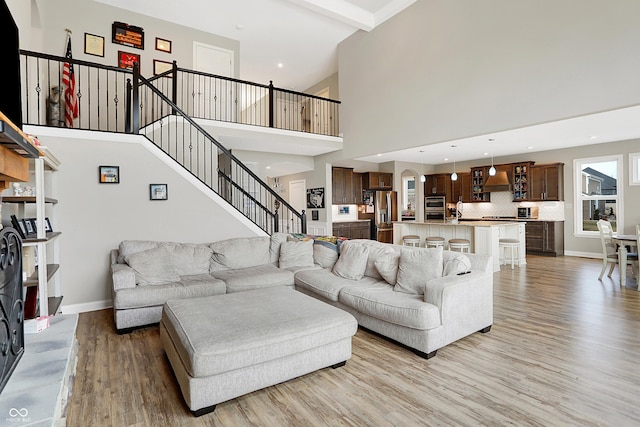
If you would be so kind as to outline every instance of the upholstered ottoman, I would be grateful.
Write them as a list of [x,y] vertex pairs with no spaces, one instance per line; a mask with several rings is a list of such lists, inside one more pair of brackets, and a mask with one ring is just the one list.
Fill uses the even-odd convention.
[[275,287],[195,299],[169,301],[164,305],[160,327],[161,341],[179,384],[185,401],[195,416],[199,416],[214,410],[217,404],[256,390],[279,383],[328,366],[340,367],[351,357],[351,340],[357,329],[357,320],[348,313],[287,287]]

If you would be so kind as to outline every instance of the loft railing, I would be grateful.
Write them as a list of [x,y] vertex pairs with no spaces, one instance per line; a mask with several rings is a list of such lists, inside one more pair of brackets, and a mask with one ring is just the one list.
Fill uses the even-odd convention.
[[[174,62],[171,70],[162,74],[165,78],[151,80],[154,86],[187,115],[196,118],[267,127],[332,136],[339,136],[339,101],[277,88],[273,84],[265,85],[179,68]],[[133,71],[79,60],[21,50],[21,60],[23,123],[34,125],[64,126],[64,100],[62,80],[63,63],[68,61],[73,64],[76,78],[76,92],[79,104],[79,116],[74,122],[74,128],[115,132],[129,132],[135,126],[127,127],[127,118],[135,119],[126,104],[127,81],[132,79]]]
[[279,231],[294,233],[306,233],[306,216],[304,212],[299,213],[267,185],[252,171],[234,156],[173,102],[159,89],[170,74],[162,74],[148,80],[140,76],[136,65],[133,72],[132,102],[133,108],[133,132],[143,134],[165,153],[175,160],[194,176],[218,194],[245,216],[269,234]]

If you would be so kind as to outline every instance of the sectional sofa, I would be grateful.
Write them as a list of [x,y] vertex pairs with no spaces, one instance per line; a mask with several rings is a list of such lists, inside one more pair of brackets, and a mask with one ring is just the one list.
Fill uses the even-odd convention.
[[114,314],[116,329],[121,332],[160,321],[164,303],[169,300],[195,298],[279,286],[287,286],[351,313],[361,326],[399,342],[423,357],[432,357],[439,348],[477,331],[487,332],[493,323],[493,279],[490,257],[446,251],[440,249],[412,248],[366,240],[340,240],[310,236],[276,233],[272,236],[232,239],[206,244],[197,244],[145,241],[124,241],[111,253],[113,286]]

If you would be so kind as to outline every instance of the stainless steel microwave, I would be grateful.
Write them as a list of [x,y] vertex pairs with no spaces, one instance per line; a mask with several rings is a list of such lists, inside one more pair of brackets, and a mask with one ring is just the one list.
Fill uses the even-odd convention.
[[539,208],[537,207],[518,207],[517,210],[517,218],[522,219],[538,219]]

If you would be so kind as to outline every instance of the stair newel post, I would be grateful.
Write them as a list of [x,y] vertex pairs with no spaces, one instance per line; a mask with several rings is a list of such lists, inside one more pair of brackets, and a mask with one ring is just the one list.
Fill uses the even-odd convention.
[[304,210],[302,210],[301,215],[301,232],[302,234],[306,234],[307,232],[307,218],[306,211]]
[[[176,60],[173,61],[172,72],[172,101],[176,106],[177,104],[177,75],[178,69]],[[177,113],[174,107],[173,111],[173,115],[174,115],[178,114]]]
[[131,79],[127,79],[126,88],[126,104],[125,109],[126,107],[125,116],[125,133],[131,133],[131,118],[132,110],[131,112],[132,100],[132,86]]
[[272,81],[270,81],[269,88],[268,87],[269,93],[269,127],[273,128],[274,126],[274,114],[275,108],[274,89]]
[[140,118],[139,97],[140,75],[139,64],[136,62],[134,62],[133,69],[133,107],[132,111],[133,115],[133,133],[138,134],[140,129]]
[[279,200],[275,200],[274,205],[274,227],[273,225],[274,232],[278,232],[279,230],[279,215],[278,211],[280,207],[280,203]]

